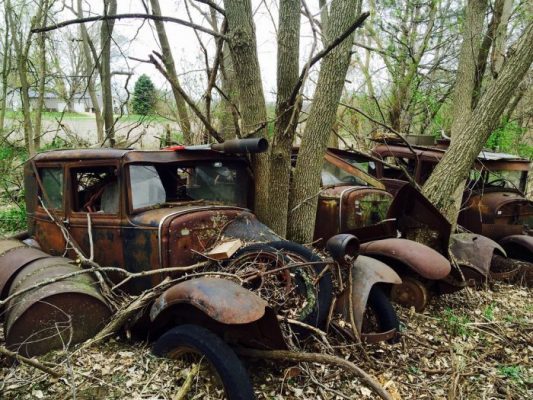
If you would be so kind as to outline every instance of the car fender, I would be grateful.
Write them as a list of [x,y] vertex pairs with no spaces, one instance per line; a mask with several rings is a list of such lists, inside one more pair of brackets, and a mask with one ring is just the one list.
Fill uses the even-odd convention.
[[429,247],[420,243],[405,239],[395,238],[390,238],[369,242],[361,245],[360,249],[360,253],[380,260],[385,262],[390,261],[395,264],[405,265],[421,276],[427,279],[434,280],[442,279],[449,275],[451,268],[450,262],[441,254]]
[[470,233],[451,234],[449,251],[459,266],[466,266],[471,268],[483,275],[484,277],[488,276],[490,269],[494,252],[497,251],[506,257],[506,251],[496,242],[484,236]]
[[[286,344],[274,310],[268,306],[267,302],[252,292],[231,281],[225,279],[204,277],[190,280],[176,284],[168,289],[158,297],[151,307],[149,315],[152,326],[156,331],[169,323],[173,323],[171,319],[174,312],[179,313],[185,311],[184,316],[194,321],[199,317],[200,324],[205,323],[215,332],[233,342],[238,342],[250,347],[273,349],[287,349]],[[205,320],[202,316],[206,316],[210,321]]]
[[352,264],[350,268],[350,287],[343,292],[339,297],[336,304],[336,310],[342,314],[346,321],[352,322],[352,319],[358,334],[360,337],[364,314],[370,291],[373,285],[379,282],[395,284],[401,284],[402,280],[394,270],[384,263],[376,259],[369,257],[360,255]]
[[533,236],[523,235],[510,235],[500,240],[500,244],[506,251],[510,257],[519,259],[530,262],[533,262]]
[[150,318],[152,322],[166,309],[177,304],[189,304],[203,312],[216,321],[225,324],[247,324],[258,320],[262,318],[268,305],[266,301],[250,291],[229,280],[214,278],[198,278],[182,282],[171,287],[159,296],[153,304],[150,311]]

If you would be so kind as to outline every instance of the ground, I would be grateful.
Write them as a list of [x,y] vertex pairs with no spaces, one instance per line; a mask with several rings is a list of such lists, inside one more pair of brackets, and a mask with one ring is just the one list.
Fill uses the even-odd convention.
[[[433,299],[429,307],[421,314],[413,310],[397,309],[404,324],[401,342],[394,345],[385,344],[361,346],[338,341],[333,336],[330,341],[336,353],[352,361],[381,382],[395,399],[518,399],[533,398],[533,329],[531,289],[502,283],[497,283],[481,290],[466,289],[462,292]],[[123,399],[172,399],[191,370],[191,361],[164,360],[153,357],[147,344],[132,343],[123,337],[116,338],[82,351],[55,352],[39,359],[43,361],[63,365],[67,373],[64,378],[56,379],[25,365],[16,365],[8,360],[0,358],[0,398],[5,399]],[[252,378],[258,399],[309,399],[376,398],[372,392],[352,376],[335,367],[319,365],[246,360],[246,366]],[[220,396],[215,387],[205,384],[201,377],[195,376],[187,398],[216,398]],[[321,351],[323,346],[314,341],[305,345],[307,351]],[[206,370],[201,370],[200,376],[206,375]]]

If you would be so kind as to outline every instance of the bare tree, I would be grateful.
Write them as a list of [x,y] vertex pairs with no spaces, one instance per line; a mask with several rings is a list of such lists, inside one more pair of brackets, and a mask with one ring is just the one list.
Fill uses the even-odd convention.
[[[353,40],[353,33],[328,53],[322,61],[318,80],[310,113],[306,123],[303,139],[299,152],[298,159],[294,173],[289,204],[288,237],[293,240],[300,242],[310,242],[313,237],[317,203],[317,195],[320,189],[321,170],[323,163],[323,159],[331,129],[335,120],[338,103],[340,99],[349,65]],[[330,8],[327,27],[325,33],[326,41],[330,43],[347,31],[350,26],[355,20],[362,3],[357,0],[332,0]]]
[[489,83],[486,90],[482,95],[476,107],[462,129],[456,132],[449,149],[424,186],[423,191],[428,197],[447,217],[452,222],[456,222],[460,204],[460,196],[450,196],[451,193],[462,193],[464,184],[472,165],[491,133],[498,124],[500,118],[514,93],[533,62],[533,22],[529,21],[523,34],[513,48],[512,53],[502,68],[497,78]]
[[[106,19],[102,21],[100,31],[101,54],[100,61],[100,78],[102,87],[103,107],[103,113],[105,129],[105,136],[104,143],[109,142],[110,147],[114,147],[115,143],[114,121],[113,114],[113,98],[111,80],[111,48],[112,36],[115,23],[115,19]],[[117,0],[104,0],[104,16],[111,16],[115,15],[117,10]]]
[[[173,94],[176,104],[179,123],[183,134],[184,144],[192,144],[191,127],[186,103],[177,87],[180,85],[176,70],[172,53],[164,25],[164,22],[160,20],[154,20],[155,25],[159,41],[161,48],[162,60],[169,76],[173,81],[175,85],[171,84]],[[161,10],[158,0],[150,0],[153,16],[161,16]]]

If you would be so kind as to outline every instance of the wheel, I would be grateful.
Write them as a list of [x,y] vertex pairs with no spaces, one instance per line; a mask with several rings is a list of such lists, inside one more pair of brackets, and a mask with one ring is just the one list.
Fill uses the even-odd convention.
[[[308,316],[307,320],[311,321],[313,326],[324,327],[331,305],[333,298],[333,284],[331,271],[327,270],[323,273],[324,268],[326,267],[326,263],[318,263],[305,267],[299,268],[295,271],[301,271],[300,274],[305,270],[310,271],[315,277],[322,274],[317,286],[318,292],[318,298],[316,310]],[[294,262],[318,262],[323,261],[320,257],[304,246],[294,242],[282,240],[266,243],[270,246],[277,250],[281,251]]]
[[[390,331],[394,329],[399,333],[399,320],[390,300],[383,289],[378,285],[374,285],[370,291],[367,303],[367,310],[365,313],[365,320],[363,326],[363,334],[371,330],[379,333]],[[393,338],[388,340],[389,343],[396,343],[398,340],[398,334]]]
[[[327,274],[315,284],[317,274],[316,270],[322,270],[324,264],[311,268],[299,267],[283,269],[286,265],[297,262],[316,261],[322,260],[304,247],[305,252],[296,247],[289,249],[282,248],[281,244],[292,243],[283,241],[263,244],[253,244],[242,248],[233,255],[225,267],[232,270],[240,276],[258,276],[253,279],[248,278],[248,288],[254,291],[267,300],[277,313],[313,326],[318,326],[326,319],[331,301],[332,286],[331,275]],[[260,273],[280,269],[277,273],[269,275]],[[304,330],[295,327],[294,331],[300,334],[305,334]]]
[[177,359],[186,354],[191,354],[206,359],[222,383],[226,397],[230,400],[246,400],[255,398],[254,392],[248,375],[243,365],[232,349],[219,337],[208,330],[197,325],[185,324],[171,329],[162,335],[155,343],[152,350],[156,356]]
[[391,296],[390,296],[393,301],[403,306],[408,307],[413,306],[417,312],[422,312],[429,302],[429,292],[425,284],[416,279],[408,277],[402,277],[402,283],[398,285],[392,285]]

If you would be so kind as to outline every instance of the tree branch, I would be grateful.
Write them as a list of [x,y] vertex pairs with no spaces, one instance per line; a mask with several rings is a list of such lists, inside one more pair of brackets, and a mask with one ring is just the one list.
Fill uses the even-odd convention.
[[101,15],[91,17],[79,18],[62,22],[44,27],[39,28],[35,28],[30,31],[33,33],[37,33],[50,31],[62,28],[70,25],[91,22],[126,19],[147,19],[159,21],[176,23],[182,25],[193,28],[219,38],[226,39],[226,36],[204,27],[184,20],[172,17],[138,13],[133,13],[129,14]]
[[308,70],[315,64],[330,53],[333,49],[339,45],[359,27],[363,24],[366,19],[370,14],[369,12],[365,12],[360,15],[350,27],[342,34],[334,40],[325,48],[316,54],[309,62],[304,68],[300,74],[298,81],[295,86],[289,98],[288,104],[290,105],[294,104],[295,101],[301,86],[303,83],[306,72]]
[[237,354],[256,358],[278,360],[284,360],[300,362],[308,362],[325,364],[338,366],[345,370],[354,374],[365,384],[372,388],[379,397],[386,400],[392,400],[391,395],[373,378],[353,363],[342,358],[326,354],[315,353],[299,352],[284,350],[258,350],[246,348],[236,348]]

